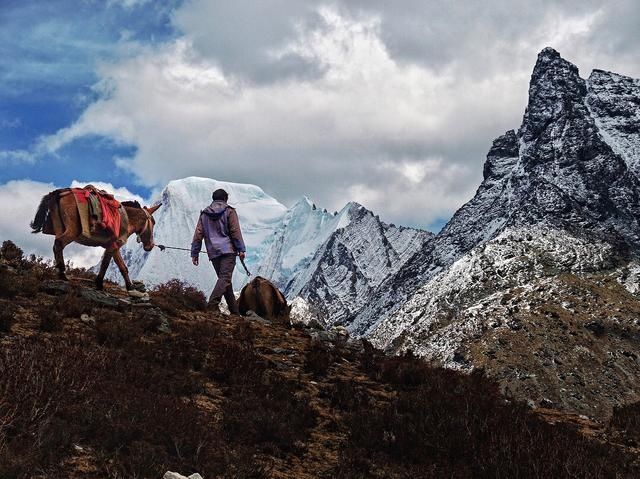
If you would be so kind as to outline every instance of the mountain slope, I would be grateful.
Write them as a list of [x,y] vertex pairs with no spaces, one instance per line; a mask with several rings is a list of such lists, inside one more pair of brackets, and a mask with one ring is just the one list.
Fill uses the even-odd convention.
[[635,404],[601,425],[569,413],[533,411],[512,397],[502,396],[494,383],[480,374],[468,375],[431,366],[413,356],[389,357],[360,341],[335,332],[286,327],[255,316],[232,319],[205,311],[205,297],[179,287],[151,293],[150,302],[133,301],[119,288],[107,283],[104,293],[93,290],[93,276],[71,269],[69,282],[57,281],[55,270],[43,262],[24,260],[16,248],[2,247],[0,261],[0,478],[35,477],[101,479],[108,477],[157,478],[169,470],[211,478],[301,479],[362,477],[391,478],[477,477],[477,470],[487,477],[619,478],[638,477],[637,449],[627,446],[639,437],[640,408]]
[[591,74],[587,83],[587,105],[597,125],[599,132],[612,149],[623,158],[631,170],[636,176],[640,176],[640,80],[634,79],[613,73],[595,69]]

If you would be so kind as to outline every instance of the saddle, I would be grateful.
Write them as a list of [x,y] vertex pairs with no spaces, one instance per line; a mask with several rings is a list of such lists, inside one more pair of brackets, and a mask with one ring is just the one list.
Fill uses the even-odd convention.
[[111,194],[92,185],[88,185],[83,188],[67,188],[60,192],[60,197],[73,194],[77,206],[82,228],[81,241],[83,240],[104,245],[111,244],[115,247],[121,247],[128,239],[128,217],[125,209]]

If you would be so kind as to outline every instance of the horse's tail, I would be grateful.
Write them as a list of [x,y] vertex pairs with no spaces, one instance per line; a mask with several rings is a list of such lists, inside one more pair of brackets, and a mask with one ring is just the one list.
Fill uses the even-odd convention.
[[46,223],[50,208],[53,202],[58,199],[59,194],[59,190],[54,190],[56,191],[51,192],[43,197],[33,220],[30,224],[33,233],[38,233],[42,231]]

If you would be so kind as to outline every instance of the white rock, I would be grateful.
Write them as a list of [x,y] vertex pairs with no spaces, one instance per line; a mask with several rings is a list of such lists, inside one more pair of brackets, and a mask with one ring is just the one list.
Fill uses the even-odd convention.
[[163,479],[203,479],[201,475],[197,473],[195,473],[189,476],[184,476],[178,473],[169,471],[164,474]]

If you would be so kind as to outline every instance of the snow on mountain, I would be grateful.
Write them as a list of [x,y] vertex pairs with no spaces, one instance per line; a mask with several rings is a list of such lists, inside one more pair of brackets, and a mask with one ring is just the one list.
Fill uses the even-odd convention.
[[[563,273],[584,273],[612,269],[623,262],[612,245],[584,236],[573,235],[565,231],[539,226],[526,228],[508,228],[490,241],[477,246],[427,282],[387,321],[377,324],[376,328],[368,333],[368,338],[379,347],[398,351],[410,349],[416,353],[451,367],[458,368],[464,366],[456,361],[456,352],[465,340],[482,329],[483,325],[479,320],[491,321],[490,305],[500,301],[505,290],[516,287],[529,288],[535,279],[554,276]],[[483,308],[483,315],[478,314],[478,308]]]
[[[245,241],[248,249],[246,263],[252,274],[262,260],[262,255],[272,239],[275,230],[288,209],[257,186],[219,181],[205,178],[191,177],[169,182],[161,194],[162,207],[153,215],[156,220],[154,235],[156,244],[186,248],[190,248],[193,233],[201,210],[210,204],[212,192],[220,187],[229,193],[229,204],[237,209]],[[170,250],[160,251],[159,247],[146,254],[136,242],[133,236],[122,250],[132,278],[139,279],[150,285],[158,284],[173,278],[181,279],[208,293],[212,290],[215,280],[214,269],[202,253],[199,267],[191,265],[190,253],[186,251]],[[247,277],[239,263],[234,274],[234,284],[236,288],[246,283]],[[110,265],[108,278],[121,281],[121,276],[114,264]]]
[[640,80],[634,79],[613,73],[600,70],[593,70],[587,82],[587,104],[594,119],[601,135],[614,152],[620,155],[635,174],[640,177]]
[[272,280],[280,287],[288,298],[302,297],[331,325],[349,322],[365,304],[378,294],[380,284],[397,270],[412,256],[429,242],[433,236],[430,232],[384,224],[371,212],[357,203],[349,203],[339,212],[332,214],[317,208],[305,197],[295,205],[284,217],[257,273]]
[[[258,275],[268,278],[284,288],[291,282],[296,274],[307,267],[316,252],[325,241],[339,228],[345,227],[349,222],[346,206],[339,214],[332,214],[317,208],[309,198],[305,197],[299,201],[285,214],[277,228],[270,248],[262,260],[257,271]],[[299,289],[293,293],[299,293]]]
[[374,344],[395,353],[409,350],[444,366],[467,371],[478,368],[496,380],[508,395],[527,401],[530,406],[569,410],[595,418],[608,418],[613,408],[640,400],[636,378],[640,372],[639,321],[640,261],[640,189],[639,174],[640,82],[608,72],[594,71],[586,82],[579,76],[578,69],[549,47],[540,53],[531,78],[528,104],[520,129],[509,131],[494,141],[484,167],[484,179],[473,198],[460,209],[440,233],[379,287],[380,294],[362,308],[348,326],[352,333],[368,337]]

